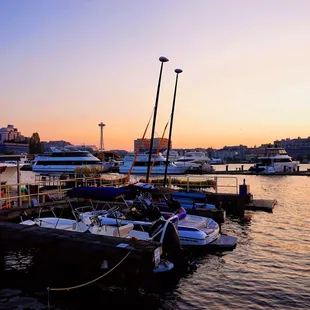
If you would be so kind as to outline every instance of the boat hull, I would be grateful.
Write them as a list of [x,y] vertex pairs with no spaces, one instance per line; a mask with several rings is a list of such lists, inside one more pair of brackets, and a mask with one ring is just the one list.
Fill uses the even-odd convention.
[[0,165],[0,184],[6,184],[8,180],[14,176],[17,172],[17,165],[7,165],[3,164],[5,165]]
[[[167,173],[167,174],[171,175],[184,174],[188,169],[188,167],[184,167],[168,166]],[[139,166],[137,167],[133,167],[131,174],[133,174],[146,175],[147,171],[147,166]],[[152,168],[151,174],[154,175],[164,175],[165,173],[165,167],[163,166],[156,166]],[[129,172],[130,168],[131,167],[124,166],[120,166],[119,171],[122,174],[126,174]]]
[[[83,165],[79,166],[73,165],[38,165],[34,164],[32,167],[32,171],[34,172],[41,173],[63,173],[61,172],[68,173],[74,173],[76,168],[79,167],[93,167],[102,166],[97,164],[91,165]],[[112,166],[112,164],[105,164],[101,167],[103,167],[103,172],[110,170],[110,169]]]

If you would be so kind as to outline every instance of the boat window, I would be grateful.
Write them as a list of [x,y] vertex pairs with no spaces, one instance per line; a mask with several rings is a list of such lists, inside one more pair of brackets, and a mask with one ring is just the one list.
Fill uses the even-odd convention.
[[51,161],[53,160],[45,161],[39,161],[41,160],[37,161],[36,165],[72,165],[76,166],[81,165],[98,165],[99,163],[100,162],[92,161],[63,161],[65,160],[59,161]]
[[283,162],[281,163],[286,162],[291,162],[293,161],[289,158],[280,158],[282,159],[277,159],[276,162]]

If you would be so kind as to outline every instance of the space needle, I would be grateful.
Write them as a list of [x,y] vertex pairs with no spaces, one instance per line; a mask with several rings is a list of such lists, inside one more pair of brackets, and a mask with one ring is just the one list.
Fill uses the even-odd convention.
[[99,150],[101,153],[104,149],[103,136],[103,129],[105,126],[106,125],[102,122],[99,124],[98,125],[100,128],[100,148]]

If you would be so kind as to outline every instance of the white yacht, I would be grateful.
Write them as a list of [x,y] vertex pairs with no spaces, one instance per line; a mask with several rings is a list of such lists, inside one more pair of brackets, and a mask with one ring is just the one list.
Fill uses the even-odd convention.
[[[125,174],[129,172],[132,166],[131,174],[146,174],[147,172],[148,163],[149,155],[145,153],[139,153],[135,159],[135,153],[129,153],[124,156],[124,164],[119,167],[119,171],[121,174]],[[150,174],[161,175],[165,175],[165,170],[166,158],[160,153],[159,153],[154,163],[153,167],[150,168]],[[173,175],[176,174],[184,174],[188,170],[188,166],[178,166],[173,163],[169,161],[168,163],[167,174]],[[154,157],[152,154],[151,161],[151,167],[154,161]]]
[[101,167],[103,171],[107,171],[112,167],[112,163],[101,162],[99,158],[96,157],[87,151],[81,151],[71,147],[66,147],[62,149],[51,147],[51,153],[47,154],[39,155],[35,157],[34,162],[32,166],[32,171],[40,173],[55,173],[62,172],[73,173],[77,167]]
[[223,159],[219,158],[211,158],[209,163],[212,165],[218,165],[216,164],[220,165],[221,164],[225,164],[225,161]]
[[[180,157],[178,152],[174,150],[170,150],[169,153],[169,160],[172,162],[176,162],[179,157]],[[167,158],[168,149],[166,149],[166,150],[162,152],[162,155]]]
[[298,161],[293,161],[291,155],[290,157],[284,148],[275,146],[275,147],[270,146],[265,148],[265,152],[263,156],[258,157],[255,165],[249,168],[249,170],[257,173],[270,174],[280,172],[291,172],[296,171],[299,163]]
[[206,152],[198,151],[190,151],[192,152],[188,152],[183,156],[179,157],[174,163],[179,167],[188,167],[188,169],[193,170],[205,171],[210,172],[212,171],[212,168],[210,164],[210,158],[209,158],[207,153]]
[[16,163],[0,162],[0,184],[6,184],[10,178],[12,178],[17,172],[17,165]]

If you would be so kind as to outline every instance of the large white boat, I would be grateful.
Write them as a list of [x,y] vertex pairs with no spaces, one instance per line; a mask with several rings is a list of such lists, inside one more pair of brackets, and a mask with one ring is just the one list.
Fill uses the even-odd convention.
[[293,161],[291,156],[289,156],[285,149],[281,147],[276,147],[278,146],[273,147],[269,147],[265,148],[265,152],[263,156],[258,157],[255,165],[249,168],[249,170],[258,173],[267,174],[271,174],[279,172],[291,172],[296,171],[299,163],[298,161]]
[[[178,152],[174,150],[170,150],[169,153],[169,160],[172,162],[176,162],[178,159],[180,157]],[[162,155],[167,158],[168,149],[166,149],[166,150],[162,152]]]
[[[142,175],[147,173],[149,155],[145,153],[141,153],[137,155],[135,160],[135,153],[129,153],[124,156],[124,164],[119,167],[119,173],[125,174],[129,172],[132,166],[131,174],[138,174]],[[159,153],[152,168],[150,168],[151,174],[160,175],[164,175],[165,173],[166,158]],[[176,174],[184,174],[188,170],[188,166],[178,166],[173,163],[169,161],[167,169],[167,174],[173,175]],[[151,166],[155,157],[152,154],[151,161]],[[133,168],[132,165],[133,161],[134,163]]]
[[10,178],[12,178],[17,172],[17,164],[11,163],[1,163],[0,161],[0,184],[6,184]]
[[212,170],[212,166],[208,163],[210,163],[210,158],[209,158],[207,153],[206,152],[198,151],[190,151],[192,152],[188,152],[183,156],[180,157],[173,163],[179,167],[188,167],[188,169],[193,170],[211,172]]
[[100,159],[91,154],[90,152],[78,150],[74,148],[66,147],[62,149],[51,147],[51,153],[42,155],[35,156],[34,162],[32,166],[32,171],[40,173],[62,173],[60,172],[74,173],[77,167],[100,167],[102,171],[108,171],[112,167],[112,163],[105,162],[101,162]]

